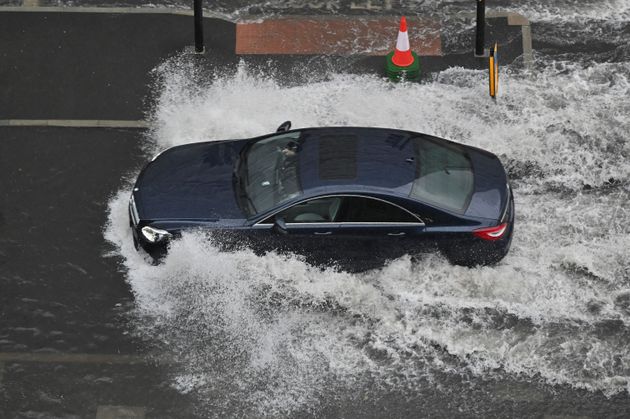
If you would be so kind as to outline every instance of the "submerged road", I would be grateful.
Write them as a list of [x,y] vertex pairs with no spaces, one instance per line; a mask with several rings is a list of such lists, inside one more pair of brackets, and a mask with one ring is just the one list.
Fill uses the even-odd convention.
[[108,199],[120,185],[121,175],[139,166],[143,160],[139,145],[144,132],[113,129],[17,128],[0,128],[1,222],[0,254],[1,280],[0,303],[2,307],[0,339],[1,391],[0,417],[94,417],[99,407],[110,405],[142,406],[150,416],[177,417],[191,411],[190,403],[184,396],[160,384],[166,377],[158,366],[160,361],[151,357],[142,341],[130,336],[129,315],[133,307],[133,298],[115,258],[106,256],[113,249],[103,241],[102,230],[105,223]]
[[[474,371],[475,349],[464,355],[436,340],[425,339],[428,351],[388,353],[396,336],[363,347],[358,336],[368,342],[377,332],[351,334],[365,319],[346,319],[343,313],[309,312],[309,323],[328,322],[344,332],[321,339],[299,333],[295,313],[273,313],[284,322],[277,337],[281,341],[295,333],[288,346],[275,350],[273,342],[256,340],[254,345],[268,345],[252,356],[247,337],[216,334],[209,320],[222,321],[235,314],[205,294],[208,290],[189,278],[181,278],[183,290],[163,282],[183,272],[202,276],[214,270],[229,278],[232,264],[245,272],[281,269],[246,255],[222,259],[206,248],[166,267],[166,273],[147,270],[146,279],[156,281],[151,295],[182,293],[154,301],[137,285],[139,268],[104,237],[117,192],[125,189],[152,152],[157,138],[164,134],[163,97],[160,71],[151,71],[166,62],[213,71],[224,66],[228,74],[235,74],[240,57],[235,54],[236,30],[232,23],[210,18],[206,42],[213,55],[198,57],[188,54],[192,30],[183,16],[108,15],[0,12],[0,87],[0,189],[0,417],[117,418],[181,418],[276,415],[296,417],[627,417],[630,407],[628,392],[591,391],[561,382],[556,385],[545,376],[513,373],[487,377]],[[472,335],[488,326],[488,341],[480,338],[472,343],[482,353],[492,334],[501,333],[516,346],[514,331],[523,331],[522,341],[539,331],[565,339],[564,330],[581,332],[579,321],[557,327],[501,311],[499,307],[465,308],[456,314]],[[328,78],[330,73],[376,74],[381,58],[370,56],[312,58],[308,74],[296,71],[304,57],[260,55],[246,57],[252,67],[273,65],[277,79],[291,73],[290,85],[299,85],[314,74],[316,81]],[[480,64],[453,46],[455,35],[443,33],[444,56],[426,58],[426,72],[437,72],[456,63]],[[363,368],[341,377],[354,361],[346,352],[325,351],[348,334],[354,347],[380,369]],[[516,59],[522,51],[522,27],[509,25],[505,17],[496,33],[509,39],[505,60]],[[286,94],[275,84],[261,86],[243,75],[243,90],[278,99]],[[596,324],[595,336],[626,336],[627,328],[622,320]],[[310,338],[320,351],[309,360],[282,356]],[[414,315],[438,318],[449,317],[443,306],[426,307]],[[256,358],[255,366],[272,365],[247,382],[251,367],[242,357]],[[183,121],[179,134],[194,138],[197,119]],[[256,327],[265,324],[257,317],[242,325],[245,332],[256,336]],[[286,275],[314,274],[299,265],[291,265]],[[623,355],[616,358],[619,381],[626,375]],[[576,282],[587,280],[590,271],[577,267]],[[152,316],[157,301],[173,311]],[[538,43],[548,49],[558,48],[549,37]],[[403,369],[388,365],[388,358],[402,359]],[[308,368],[313,361],[321,370],[330,371],[333,378]],[[451,83],[446,89],[474,83],[464,80]],[[218,90],[230,99],[231,83]],[[398,311],[396,321],[407,321],[405,311]],[[375,315],[377,324],[395,320]],[[227,99],[225,120],[234,104]],[[247,321],[245,307],[236,321]],[[229,381],[238,374],[245,377],[243,382]],[[615,49],[602,43],[603,54]],[[187,264],[197,264],[194,271],[185,270]],[[329,90],[334,97],[344,87]],[[286,369],[294,368],[299,374],[286,374]],[[132,48],[123,39],[137,40]],[[341,279],[354,285],[355,277]],[[209,113],[200,118],[221,118]],[[261,318],[272,314],[254,311]],[[110,120],[120,123],[86,122]]]
[[[114,249],[102,239],[108,201],[121,185],[121,178],[136,172],[145,159],[141,145],[145,140],[143,131],[114,129],[0,127],[2,221],[0,245],[2,327],[0,333],[0,348],[2,417],[105,417],[109,405],[134,407],[132,417],[170,418],[201,417],[215,413],[197,410],[195,400],[168,385],[176,368],[164,353],[155,352],[155,344],[134,336],[135,303],[116,256],[108,256]],[[446,417],[494,416],[499,417],[624,417],[630,407],[628,396],[621,394],[609,400],[600,394],[560,387],[552,387],[539,382],[481,380],[472,385],[462,385],[460,377],[438,376],[439,387],[429,380],[412,393],[372,388],[368,382],[354,388],[351,394],[342,394],[322,403],[315,415],[327,417],[413,417],[417,416]],[[245,405],[223,413],[231,415],[250,410]],[[312,414],[308,411],[291,415]]]

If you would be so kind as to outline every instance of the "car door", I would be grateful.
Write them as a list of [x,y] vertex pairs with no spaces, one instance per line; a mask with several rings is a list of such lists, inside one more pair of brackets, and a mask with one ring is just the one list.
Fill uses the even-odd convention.
[[359,269],[373,268],[381,266],[387,261],[398,258],[406,254],[415,254],[426,250],[430,245],[426,239],[424,222],[416,215],[397,205],[383,199],[366,196],[344,196],[342,204],[337,219],[338,229],[336,233],[337,245],[344,249],[344,264],[351,267],[355,266]]
[[307,262],[319,265],[328,265],[334,262],[336,234],[339,225],[335,222],[335,217],[341,205],[342,197],[336,196],[326,196],[302,201],[261,221],[254,226],[256,233],[259,248],[264,248],[268,251],[273,250],[283,253],[295,253],[303,256]]

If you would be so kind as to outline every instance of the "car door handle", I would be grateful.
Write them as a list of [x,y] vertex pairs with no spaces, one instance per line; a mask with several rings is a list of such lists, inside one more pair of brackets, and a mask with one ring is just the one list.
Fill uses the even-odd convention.
[[388,233],[388,236],[403,236],[407,233],[403,232],[400,232],[396,233]]
[[314,232],[315,235],[331,235],[332,233],[332,231],[328,231],[324,232]]

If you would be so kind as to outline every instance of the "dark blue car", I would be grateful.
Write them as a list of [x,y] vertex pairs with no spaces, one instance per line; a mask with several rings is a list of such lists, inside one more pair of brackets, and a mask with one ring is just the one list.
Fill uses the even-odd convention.
[[486,151],[420,133],[389,129],[341,127],[288,130],[285,124],[276,133],[251,139],[193,143],[167,149],[147,164],[136,181],[129,208],[134,244],[158,259],[167,251],[169,242],[186,230],[202,230],[226,250],[248,246],[261,255],[270,250],[302,254],[309,263],[337,265],[352,270],[370,268],[406,254],[414,255],[433,249],[441,251],[452,263],[470,266],[492,264],[502,259],[509,250],[514,224],[514,203],[505,170],[497,157]]

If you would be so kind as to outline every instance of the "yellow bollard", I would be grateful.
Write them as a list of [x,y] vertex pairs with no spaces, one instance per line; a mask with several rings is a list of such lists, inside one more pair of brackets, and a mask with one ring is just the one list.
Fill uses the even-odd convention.
[[489,60],[489,76],[490,96],[494,99],[496,99],[496,95],[498,91],[499,80],[498,65],[498,44],[497,43],[490,49]]

